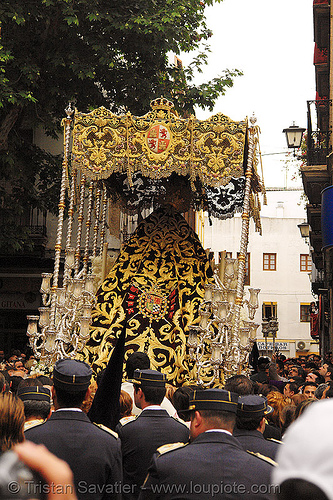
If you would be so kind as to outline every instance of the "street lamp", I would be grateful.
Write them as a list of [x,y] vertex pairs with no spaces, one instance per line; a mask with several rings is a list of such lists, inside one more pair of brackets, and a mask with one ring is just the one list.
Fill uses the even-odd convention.
[[289,128],[285,128],[283,131],[284,134],[285,132],[288,148],[293,148],[294,150],[294,157],[295,155],[295,150],[296,148],[300,148],[303,134],[306,129],[305,128],[301,128],[295,125],[295,121]]
[[306,243],[310,242],[309,241],[309,238],[310,228],[308,223],[307,222],[303,222],[303,223],[297,225],[300,231],[301,237],[304,238]]

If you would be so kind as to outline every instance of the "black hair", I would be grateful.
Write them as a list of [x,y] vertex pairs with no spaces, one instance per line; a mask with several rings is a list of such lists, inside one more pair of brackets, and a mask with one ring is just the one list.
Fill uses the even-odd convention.
[[295,382],[288,382],[290,381],[286,382],[285,387],[288,383],[290,391],[293,392],[295,393],[293,394],[297,394],[299,391],[300,386]]
[[24,404],[24,411],[26,419],[32,417],[40,418],[44,420],[48,417],[50,412],[51,406],[50,402],[45,401],[31,400],[27,400],[23,402]]
[[225,390],[236,393],[240,395],[247,395],[254,394],[254,385],[252,381],[247,377],[244,375],[234,375],[226,380],[225,384],[224,389]]
[[60,408],[71,408],[71,407],[75,408],[79,408],[81,405],[84,399],[87,392],[87,389],[83,391],[75,392],[68,392],[55,386],[54,388],[56,394],[57,402]]
[[[214,427],[218,428],[222,428],[226,426],[234,428],[236,421],[236,413],[231,412],[222,410],[198,410],[203,418],[211,423]],[[194,415],[195,411],[191,411],[191,415]]]
[[[187,411],[189,407],[190,396],[194,389],[190,386],[184,386],[177,388],[172,397],[172,403],[176,410],[179,417],[185,421],[189,421],[189,412]],[[194,387],[196,391],[199,387]]]
[[152,404],[156,405],[160,405],[164,398],[166,393],[166,389],[164,385],[164,387],[158,386],[149,386],[134,384],[134,389],[136,393],[139,387],[140,388],[141,388],[145,398],[146,402]]
[[136,351],[131,354],[128,358],[126,364],[126,370],[127,378],[131,379],[134,377],[134,373],[135,369],[139,369],[141,370],[150,368],[150,361],[148,356],[145,352]]
[[328,500],[328,498],[324,492],[316,485],[306,480],[302,479],[295,478],[291,478],[282,482],[277,489],[277,500],[289,500],[293,498],[301,500]]
[[255,417],[239,416],[237,413],[236,420],[236,426],[238,429],[255,430],[259,427],[260,423],[264,417],[263,415]]

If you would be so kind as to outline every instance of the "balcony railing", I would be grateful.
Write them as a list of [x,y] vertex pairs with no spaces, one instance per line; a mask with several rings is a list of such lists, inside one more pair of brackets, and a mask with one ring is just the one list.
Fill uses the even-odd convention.
[[[330,138],[331,132],[325,128],[328,126],[328,119],[331,101],[327,99],[320,99],[322,100],[310,101],[307,102],[308,110],[307,142],[307,165],[325,165],[327,161],[327,157],[331,151],[330,142]],[[317,123],[320,122],[327,125],[321,128],[317,127]],[[323,116],[327,117],[327,119],[323,120]]]

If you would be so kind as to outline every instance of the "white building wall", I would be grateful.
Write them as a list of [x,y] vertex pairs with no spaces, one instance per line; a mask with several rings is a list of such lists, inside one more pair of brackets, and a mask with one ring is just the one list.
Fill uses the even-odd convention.
[[[300,303],[309,303],[315,300],[311,292],[311,285],[308,273],[300,271],[300,254],[309,254],[309,248],[305,240],[301,237],[298,225],[306,220],[305,203],[301,196],[302,190],[267,190],[268,205],[261,208],[262,235],[254,231],[253,221],[250,222],[250,230],[248,251],[250,255],[250,287],[260,288],[259,300],[260,304],[253,321],[261,325],[262,319],[262,302],[276,302],[279,327],[276,340],[278,346],[283,348],[282,352],[290,357],[298,354],[296,347],[298,341],[304,340],[309,348],[309,352],[318,352],[318,345],[310,338],[310,323],[300,321]],[[231,219],[221,221],[213,218],[213,224],[209,225],[208,219],[205,220],[204,239],[204,247],[210,249],[215,252],[215,262],[218,262],[218,252],[224,250],[232,253],[232,258],[236,257],[240,247],[241,219],[239,214]],[[276,253],[277,263],[277,271],[263,271],[263,253]],[[258,342],[264,342],[260,326],[258,330]]]

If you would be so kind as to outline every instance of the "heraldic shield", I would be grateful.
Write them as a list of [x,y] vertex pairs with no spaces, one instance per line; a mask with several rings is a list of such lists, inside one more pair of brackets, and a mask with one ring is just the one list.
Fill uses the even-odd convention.
[[126,324],[125,362],[131,352],[139,350],[147,353],[151,361],[151,368],[164,372],[167,376],[168,381],[177,385],[193,378],[193,365],[186,357],[186,342],[188,326],[198,320],[198,308],[204,296],[204,285],[211,280],[212,272],[204,250],[197,236],[180,213],[168,204],[156,210],[148,217],[141,222],[121,252],[113,267],[97,292],[97,304],[94,311],[89,340],[82,354],[97,372],[106,366],[116,341],[116,337]]

